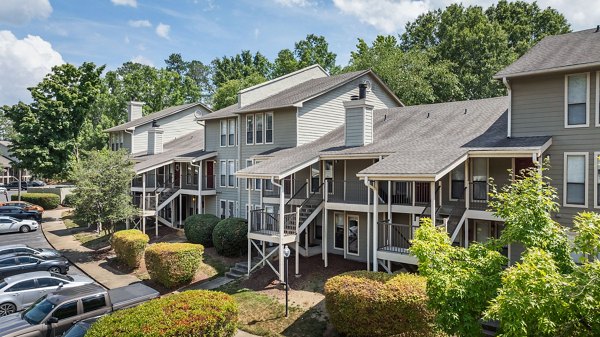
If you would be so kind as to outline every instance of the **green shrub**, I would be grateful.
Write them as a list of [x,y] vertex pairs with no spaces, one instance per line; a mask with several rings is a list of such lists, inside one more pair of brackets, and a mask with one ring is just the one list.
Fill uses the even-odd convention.
[[215,226],[219,223],[220,219],[214,215],[210,214],[197,214],[189,217],[185,219],[184,225],[184,229],[185,235],[188,241],[192,243],[197,243],[201,244],[205,247],[213,247],[212,236]]
[[63,197],[62,205],[66,207],[73,207],[74,205],[74,201],[75,195],[72,193],[65,195],[64,199]]
[[[51,193],[22,193],[21,196],[21,200],[40,206],[46,210],[54,209],[58,207],[60,203],[60,198],[58,195]],[[15,201],[18,200],[18,195],[14,194],[11,196],[11,200]]]
[[193,278],[201,263],[204,247],[198,244],[184,243],[158,243],[149,246],[145,252],[145,264],[151,279],[166,287],[171,288],[189,283]]
[[145,249],[149,241],[149,236],[136,229],[131,229],[129,230],[124,230],[114,233],[111,239],[111,245],[115,252],[117,259],[131,268],[137,268],[140,264]]
[[412,274],[400,274],[394,275],[377,272],[357,271],[345,273],[331,278],[325,283],[325,301],[330,320],[339,333],[349,336],[389,336],[393,335],[408,336],[439,336],[434,327],[434,314],[427,307],[426,278]]
[[247,252],[247,232],[248,230],[246,220],[241,218],[228,218],[220,221],[213,230],[212,241],[217,253],[224,256],[233,257],[241,256]]
[[144,303],[136,307],[117,311],[96,321],[86,333],[85,337],[124,337],[134,336],[157,337],[200,336],[230,337],[235,335],[237,329],[238,309],[236,302],[231,296],[221,292],[202,290],[193,290],[167,296]]

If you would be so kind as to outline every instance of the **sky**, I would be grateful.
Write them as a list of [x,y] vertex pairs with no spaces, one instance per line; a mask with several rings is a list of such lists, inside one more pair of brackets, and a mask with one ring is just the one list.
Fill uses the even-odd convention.
[[[180,53],[185,60],[199,60],[206,64],[217,57],[234,55],[243,50],[259,51],[272,60],[281,48],[293,49],[294,43],[311,34],[324,35],[332,51],[337,54],[337,64],[346,65],[359,37],[371,42],[378,34],[401,34],[407,22],[428,11],[445,7],[455,1],[447,0],[0,0],[0,105],[31,101],[27,87],[36,85],[50,70],[52,66],[64,63],[80,64],[87,60],[114,70],[124,62],[131,61],[162,67],[166,58],[173,53]],[[600,7],[595,0],[538,0],[540,7],[554,7],[565,15],[575,30],[591,28],[600,23]],[[462,0],[463,5],[478,5],[486,7],[495,2],[490,0]]]

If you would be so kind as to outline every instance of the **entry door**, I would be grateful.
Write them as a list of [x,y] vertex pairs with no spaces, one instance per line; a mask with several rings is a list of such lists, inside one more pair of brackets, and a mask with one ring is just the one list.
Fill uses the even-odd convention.
[[348,215],[347,218],[346,232],[347,234],[347,254],[355,255],[359,255],[359,217],[356,215]]
[[214,178],[214,161],[206,161],[206,178],[207,176],[206,183],[206,188],[209,189],[213,189],[215,188],[214,183],[215,185]]

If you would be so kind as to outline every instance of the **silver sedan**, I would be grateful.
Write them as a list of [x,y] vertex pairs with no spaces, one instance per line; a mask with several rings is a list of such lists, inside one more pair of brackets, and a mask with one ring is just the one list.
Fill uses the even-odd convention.
[[0,233],[19,232],[25,233],[34,230],[38,230],[39,224],[34,220],[26,220],[18,219],[13,217],[5,216],[0,216]]
[[0,316],[4,316],[27,308],[39,298],[47,294],[60,288],[74,287],[95,282],[91,279],[82,275],[63,275],[42,271],[34,272],[25,273],[5,278],[0,284]]

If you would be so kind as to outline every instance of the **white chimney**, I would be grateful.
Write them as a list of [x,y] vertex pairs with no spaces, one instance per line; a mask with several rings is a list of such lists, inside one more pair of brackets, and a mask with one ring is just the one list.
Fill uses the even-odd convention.
[[374,106],[366,102],[366,97],[360,98],[353,96],[352,100],[343,102],[345,110],[345,146],[364,146],[373,142],[373,110]]
[[164,130],[160,128],[161,127],[154,120],[152,126],[148,133],[148,154],[151,155],[158,154],[163,152],[163,136]]
[[130,101],[128,103],[128,117],[127,121],[129,122],[140,118],[143,116],[143,105],[146,104],[142,102]]

